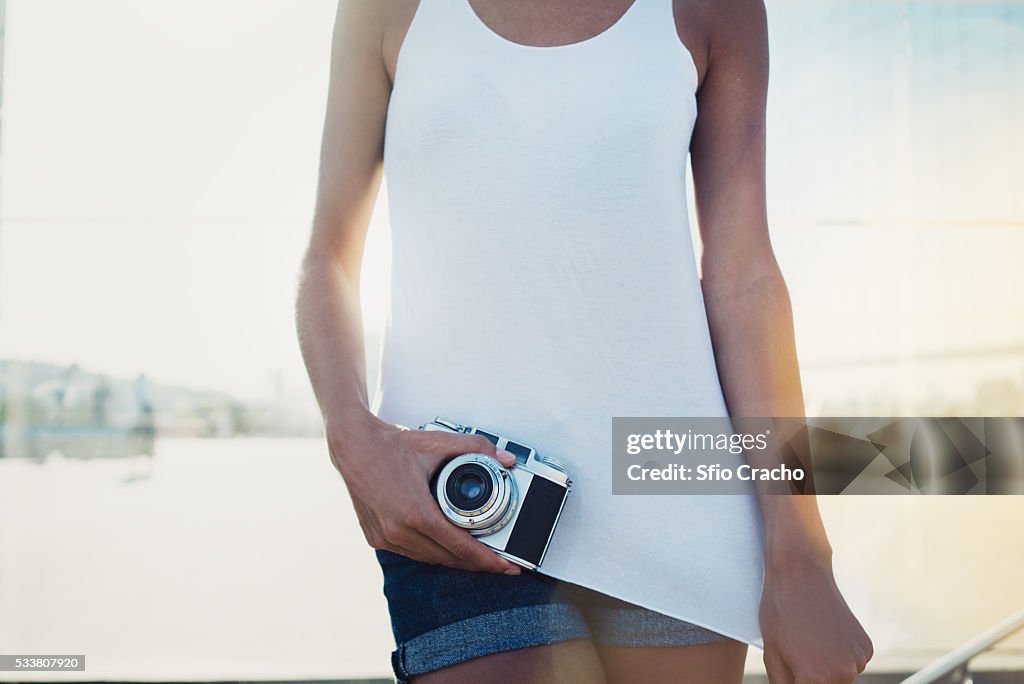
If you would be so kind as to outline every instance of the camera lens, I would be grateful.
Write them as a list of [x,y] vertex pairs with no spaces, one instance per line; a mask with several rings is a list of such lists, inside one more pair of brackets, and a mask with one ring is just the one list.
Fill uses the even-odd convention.
[[466,453],[450,460],[433,479],[432,486],[434,496],[448,520],[476,536],[493,534],[509,523],[514,517],[518,502],[515,474],[511,473],[492,457],[479,453]]
[[459,496],[467,501],[471,501],[480,498],[483,492],[484,484],[482,479],[476,473],[466,473],[461,476],[456,485]]
[[475,511],[487,502],[491,496],[493,489],[491,477],[485,468],[477,463],[467,463],[459,466],[449,476],[446,486],[447,498],[453,507],[462,511]]

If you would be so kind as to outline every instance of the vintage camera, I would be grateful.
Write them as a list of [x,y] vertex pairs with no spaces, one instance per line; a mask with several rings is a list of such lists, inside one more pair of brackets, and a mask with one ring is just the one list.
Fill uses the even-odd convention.
[[418,429],[425,430],[482,435],[497,447],[507,450],[516,457],[516,465],[508,470],[492,457],[479,453],[469,453],[458,456],[445,464],[435,475],[431,483],[432,492],[446,517],[454,524],[467,530],[503,557],[528,569],[537,569],[541,564],[571,487],[565,464],[553,458],[539,455],[530,447],[502,436],[438,417]]

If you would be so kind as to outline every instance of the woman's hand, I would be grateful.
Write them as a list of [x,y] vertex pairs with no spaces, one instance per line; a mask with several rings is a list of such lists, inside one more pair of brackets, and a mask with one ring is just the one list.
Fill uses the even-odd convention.
[[760,621],[764,643],[764,661],[771,684],[846,684],[855,680],[873,654],[873,647],[870,639],[847,605],[834,580],[829,560],[796,563],[774,567],[769,563],[766,572],[760,608]]
[[391,425],[371,416],[344,430],[343,436],[328,439],[331,459],[345,481],[366,540],[374,548],[388,550],[422,562],[464,569],[518,575],[521,568],[499,556],[464,530],[455,526],[444,516],[429,490],[430,479],[446,460],[465,453],[483,453],[494,457],[506,467],[513,467],[516,458],[507,451],[497,449],[483,436],[411,430]]

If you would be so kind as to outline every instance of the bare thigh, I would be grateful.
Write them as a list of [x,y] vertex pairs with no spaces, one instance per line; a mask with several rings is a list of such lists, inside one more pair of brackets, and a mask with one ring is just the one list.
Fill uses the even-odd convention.
[[592,642],[586,639],[575,639],[546,645],[498,653],[466,661],[412,678],[413,684],[505,684],[512,682],[527,684],[603,684],[605,680],[600,658]]
[[648,682],[674,684],[714,682],[718,684],[741,684],[747,647],[744,643],[729,639],[705,644],[669,647],[600,647],[599,652],[607,684],[644,684]]

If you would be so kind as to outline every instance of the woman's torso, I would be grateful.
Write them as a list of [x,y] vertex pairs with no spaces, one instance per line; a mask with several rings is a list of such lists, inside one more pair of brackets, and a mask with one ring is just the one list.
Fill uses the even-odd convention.
[[[685,188],[686,159],[697,110],[698,68],[676,32],[671,0],[635,0],[615,22],[596,35],[559,47],[530,47],[492,31],[466,0],[421,0],[398,53],[387,121],[384,158],[392,233],[391,304],[376,411],[383,419],[415,427],[438,414],[517,438],[568,463],[576,486],[543,567],[545,572],[752,642],[757,640],[756,602],[761,575],[758,517],[751,497],[611,497],[611,416],[727,416],[717,373],[691,237]],[[679,585],[678,573],[687,574],[691,589]]]

